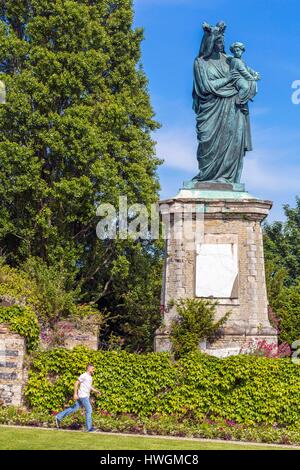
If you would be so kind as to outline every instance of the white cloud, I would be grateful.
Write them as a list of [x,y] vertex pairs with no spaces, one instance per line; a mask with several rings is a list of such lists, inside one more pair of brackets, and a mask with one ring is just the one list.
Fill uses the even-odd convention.
[[253,108],[252,106],[251,115],[254,116],[260,116],[265,115],[270,113],[270,108],[266,107],[254,106]]
[[252,190],[263,191],[281,192],[285,191],[297,193],[299,191],[300,171],[300,165],[289,165],[285,167],[274,166],[270,160],[266,157],[269,150],[265,149],[260,151],[256,151],[251,154],[246,155],[243,174],[243,180],[246,184],[246,187]]
[[164,165],[171,168],[175,169],[188,171],[193,170],[197,171],[197,159],[196,161],[197,146],[196,133],[194,129],[186,129],[183,127],[177,127],[166,130],[160,130],[155,136],[157,143],[157,156],[164,160]]

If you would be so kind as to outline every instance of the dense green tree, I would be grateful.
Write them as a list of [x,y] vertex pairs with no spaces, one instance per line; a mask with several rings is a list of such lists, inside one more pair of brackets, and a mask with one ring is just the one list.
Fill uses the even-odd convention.
[[284,212],[286,220],[283,222],[275,222],[271,224],[266,224],[264,228],[265,238],[264,236],[265,255],[266,259],[273,267],[273,274],[277,273],[279,270],[284,269],[286,273],[285,282],[287,286],[297,283],[297,278],[300,277],[300,198],[296,197],[296,207],[291,207],[288,205],[284,205]]
[[266,224],[264,228],[264,243],[266,266],[266,274],[269,302],[273,311],[279,320],[280,341],[290,343],[300,339],[300,198],[296,197],[296,207],[284,206],[284,210],[286,219],[282,222],[275,222],[271,224]]
[[[123,258],[122,272],[122,276],[115,276],[115,280],[112,284],[107,295],[103,299],[101,306],[106,308],[111,313],[108,317],[106,328],[102,335],[103,344],[107,347],[112,347],[114,342],[111,339],[115,340],[116,344],[135,352],[144,351],[151,351],[153,348],[153,335],[155,331],[159,326],[161,322],[160,305],[161,281],[162,277],[162,253],[160,245],[154,245],[145,250],[145,247],[141,244],[136,245],[132,243],[131,248],[127,250],[127,256]],[[121,265],[117,267],[120,269]]]
[[[134,324],[136,311],[132,306],[129,288],[135,287],[134,298],[139,290],[137,285],[158,275],[160,268],[159,250],[150,242],[134,243],[126,241],[101,241],[96,238],[96,206],[108,202],[118,207],[119,195],[126,195],[129,204],[138,202],[148,205],[157,200],[158,184],[156,170],[159,162],[155,155],[151,133],[159,125],[154,121],[147,88],[147,80],[140,64],[140,44],[143,37],[142,29],[132,29],[133,14],[132,0],[0,0],[0,71],[7,87],[7,105],[0,105],[0,243],[3,254],[12,266],[18,266],[31,256],[39,257],[50,266],[63,263],[74,282],[72,289],[80,288],[82,301],[95,302],[113,312],[118,304],[119,326]],[[153,281],[144,289],[148,294],[137,299],[141,307],[139,312],[149,308],[156,319],[158,306],[157,287]],[[136,255],[139,262],[138,269],[129,267]],[[157,325],[153,322],[150,336]]]
[[280,321],[279,326],[279,335],[281,342],[287,342],[291,344],[295,341],[300,340],[300,278],[297,284],[290,287],[283,287],[280,292],[276,297],[274,310],[276,314]]

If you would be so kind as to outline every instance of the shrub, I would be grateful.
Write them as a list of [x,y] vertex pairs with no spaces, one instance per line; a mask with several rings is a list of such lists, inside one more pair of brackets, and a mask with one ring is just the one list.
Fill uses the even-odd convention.
[[196,351],[199,347],[199,343],[205,339],[212,343],[217,337],[221,335],[221,328],[226,322],[231,312],[227,312],[220,320],[215,321],[215,318],[217,302],[213,302],[209,300],[197,299],[181,299],[175,303],[175,306],[179,317],[173,320],[171,327],[171,339],[174,353],[177,358],[192,351]]
[[0,323],[8,324],[10,330],[19,334],[25,338],[28,351],[36,349],[39,343],[39,331],[40,333],[37,317],[35,313],[31,308],[27,307],[15,306],[10,307],[0,307]]
[[24,275],[29,276],[35,284],[35,292],[40,304],[38,313],[41,323],[48,324],[52,327],[60,320],[66,318],[74,318],[78,317],[82,318],[89,315],[98,314],[99,323],[101,323],[101,316],[99,311],[91,305],[81,305],[77,304],[79,292],[71,288],[72,280],[70,275],[61,263],[56,263],[55,265],[49,266],[39,258],[30,257],[23,265]]
[[10,303],[17,303],[31,307],[34,311],[39,311],[42,307],[40,300],[37,294],[37,284],[30,278],[28,274],[4,264],[3,258],[0,258],[0,298]]
[[9,303],[23,306],[27,306],[37,314],[40,323],[54,328],[56,323],[61,319],[68,318],[72,318],[74,322],[78,321],[83,322],[85,318],[92,318],[100,325],[103,323],[103,315],[93,305],[87,304],[77,304],[77,298],[78,292],[70,289],[68,275],[64,268],[60,265],[50,266],[50,267],[39,258],[30,258],[24,264],[21,269],[16,269],[4,264],[3,259],[0,259],[0,299],[7,301]]
[[277,302],[275,306],[276,314],[280,320],[280,340],[284,342],[288,342],[290,344],[300,339],[300,280],[298,280],[297,284],[290,287],[286,287],[282,288],[280,295],[278,295]]

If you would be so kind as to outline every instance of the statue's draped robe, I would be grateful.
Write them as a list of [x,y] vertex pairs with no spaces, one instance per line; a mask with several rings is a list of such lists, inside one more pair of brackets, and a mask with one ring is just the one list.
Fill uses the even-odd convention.
[[236,105],[237,91],[233,83],[225,84],[229,73],[230,66],[225,54],[220,54],[220,60],[198,58],[195,60],[194,71],[194,89],[193,93],[194,103],[193,107],[197,115],[197,133],[199,145],[197,155],[200,173],[196,178],[200,181],[218,181],[232,183],[240,183],[245,152],[252,149],[249,115],[244,115]]

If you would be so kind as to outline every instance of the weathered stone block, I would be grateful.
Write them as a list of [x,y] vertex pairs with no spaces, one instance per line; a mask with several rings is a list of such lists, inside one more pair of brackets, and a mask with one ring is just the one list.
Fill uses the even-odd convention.
[[99,326],[93,322],[92,319],[87,318],[75,325],[72,321],[60,321],[55,326],[55,330],[45,329],[42,331],[41,340],[41,348],[47,349],[55,346],[55,342],[58,338],[64,348],[68,349],[72,349],[77,346],[84,346],[93,350],[98,350],[99,332]]
[[22,403],[22,390],[24,382],[24,375],[23,360],[25,353],[25,340],[20,336],[10,331],[8,325],[0,325],[0,402],[4,405],[20,406]]

